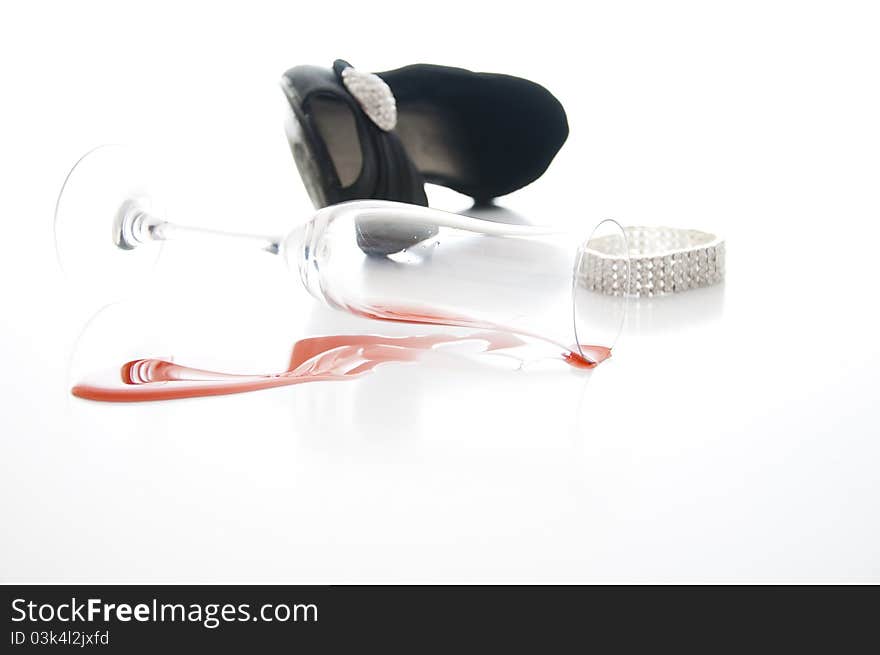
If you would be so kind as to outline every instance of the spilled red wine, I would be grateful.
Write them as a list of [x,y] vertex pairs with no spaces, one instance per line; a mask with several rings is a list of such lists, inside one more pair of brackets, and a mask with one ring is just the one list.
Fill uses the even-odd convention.
[[444,325],[501,331],[519,334],[559,347],[566,362],[578,368],[593,368],[611,356],[611,349],[606,347],[582,344],[578,347],[567,347],[541,336],[508,327],[451,314],[438,314],[416,309],[401,310],[389,307],[377,306],[369,309],[362,309],[350,307],[345,308],[356,315],[375,320],[421,324]]
[[[226,373],[195,368],[161,359],[137,359],[121,365],[118,378],[94,383],[83,382],[74,386],[71,393],[79,398],[109,402],[134,402],[223,395],[310,382],[353,379],[373,370],[378,364],[415,361],[436,345],[478,340],[484,343],[485,352],[517,347],[525,344],[520,338],[507,332],[492,332],[466,337],[439,335],[416,337],[383,337],[367,335],[343,335],[302,339],[294,344],[287,370],[281,373],[249,375]],[[580,368],[592,368],[597,364],[571,352],[562,356],[571,364]],[[591,351],[600,361],[612,355],[609,349],[593,347]]]
[[[390,337],[370,335],[339,335],[305,338],[294,343],[286,371],[272,374],[235,374],[199,369],[156,358],[140,359],[123,363],[116,376],[97,382],[80,382],[71,389],[74,396],[91,400],[110,402],[137,402],[232,394],[310,382],[354,379],[385,363],[415,361],[439,345],[467,342],[483,343],[483,352],[491,352],[523,346],[527,343],[511,330],[499,331],[484,331],[468,336],[435,335],[404,337]],[[497,327],[461,317],[434,315],[422,312],[404,312],[381,308],[370,312],[358,311],[359,315],[380,320],[421,324],[441,324],[490,330]],[[610,348],[582,345],[578,348],[567,348],[532,335],[525,334],[559,347],[562,359],[573,366],[580,368],[592,368],[612,355]]]

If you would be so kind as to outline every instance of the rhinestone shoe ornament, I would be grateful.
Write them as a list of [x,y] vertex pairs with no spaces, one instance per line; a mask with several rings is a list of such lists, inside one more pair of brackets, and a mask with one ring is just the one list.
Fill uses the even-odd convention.
[[379,77],[373,73],[359,71],[349,66],[342,71],[341,75],[344,86],[358,102],[365,113],[379,128],[385,131],[393,130],[397,121],[397,111],[395,98],[389,86]]

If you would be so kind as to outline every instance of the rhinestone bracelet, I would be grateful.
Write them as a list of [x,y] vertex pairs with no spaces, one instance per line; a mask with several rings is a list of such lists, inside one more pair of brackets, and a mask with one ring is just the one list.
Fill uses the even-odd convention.
[[[713,234],[695,230],[660,227],[625,227],[630,257],[629,295],[637,296],[650,296],[675,293],[716,284],[723,280],[725,263],[725,242]],[[626,260],[610,254],[620,250],[619,237],[603,236],[592,240],[579,268],[578,279],[580,284],[590,290],[609,295],[622,295],[627,292]]]

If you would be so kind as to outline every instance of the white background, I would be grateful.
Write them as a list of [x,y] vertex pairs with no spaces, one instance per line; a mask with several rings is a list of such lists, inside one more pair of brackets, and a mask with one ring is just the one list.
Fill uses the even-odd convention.
[[[877,245],[880,241],[880,15],[870,2],[341,3],[110,3],[7,3],[0,12],[0,187],[2,308],[0,312],[0,580],[7,582],[880,582],[880,437],[878,407]],[[638,303],[614,358],[587,377],[568,370],[512,373],[462,361],[387,367],[355,382],[307,385],[231,397],[113,407],[69,399],[67,369],[71,353],[90,355],[88,344],[128,329],[131,340],[178,338],[209,321],[196,298],[226,302],[228,320],[209,323],[212,340],[229,343],[229,356],[261,366],[306,332],[381,329],[324,309],[286,279],[271,257],[170,259],[149,289],[131,290],[128,316],[171,292],[190,308],[168,317],[161,335],[146,323],[96,319],[76,346],[82,326],[100,305],[98,288],[86,294],[65,280],[55,265],[51,226],[56,192],[73,160],[98,143],[119,142],[150,147],[166,165],[170,216],[219,228],[283,232],[312,213],[281,132],[279,75],[295,63],[329,64],[339,56],[368,71],[424,61],[525,76],[550,88],[567,108],[572,135],[544,178],[501,203],[535,221],[589,225],[608,215],[628,224],[663,224],[719,231],[728,241],[728,281],[722,289]],[[464,199],[435,189],[431,197],[440,208],[463,209]]]

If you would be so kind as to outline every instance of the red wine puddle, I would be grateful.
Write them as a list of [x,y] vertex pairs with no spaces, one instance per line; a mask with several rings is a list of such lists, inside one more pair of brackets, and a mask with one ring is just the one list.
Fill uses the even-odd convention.
[[452,314],[440,314],[420,309],[398,309],[390,307],[378,306],[368,309],[363,309],[349,306],[345,307],[349,312],[362,317],[375,320],[421,324],[445,325],[493,330],[501,330],[505,332],[521,334],[560,347],[563,359],[574,367],[589,369],[611,357],[611,348],[582,344],[578,347],[566,347],[554,341],[550,341],[543,337],[516,329]]
[[[79,383],[71,391],[75,397],[106,402],[133,402],[163,400],[231,394],[310,382],[354,379],[371,371],[380,364],[415,361],[436,345],[478,340],[484,343],[484,353],[521,346],[524,342],[518,337],[509,333],[486,333],[474,336],[460,337],[441,335],[414,337],[387,337],[364,335],[348,335],[308,338],[296,342],[293,347],[288,369],[282,373],[249,375],[227,373],[194,368],[161,359],[140,359],[127,362],[121,366],[118,379],[97,383]],[[592,368],[610,356],[610,350],[599,347],[590,347],[590,352],[598,360],[593,363],[574,353],[563,354],[565,361],[579,368]]]
[[[72,394],[79,398],[108,402],[136,402],[212,396],[247,392],[310,382],[351,380],[370,372],[381,364],[396,362],[414,362],[439,345],[467,342],[481,342],[485,353],[524,346],[526,342],[511,331],[488,331],[466,336],[436,335],[405,337],[391,337],[368,335],[340,335],[305,338],[294,343],[287,369],[281,373],[252,375],[226,373],[195,368],[156,358],[134,360],[124,363],[119,370],[119,377],[94,383],[82,382],[72,387]],[[486,329],[494,326],[467,319],[414,312],[383,311],[355,311],[360,315],[381,320],[425,324],[442,324]],[[563,360],[576,368],[591,369],[612,355],[610,348],[583,345],[578,349],[561,348]]]

